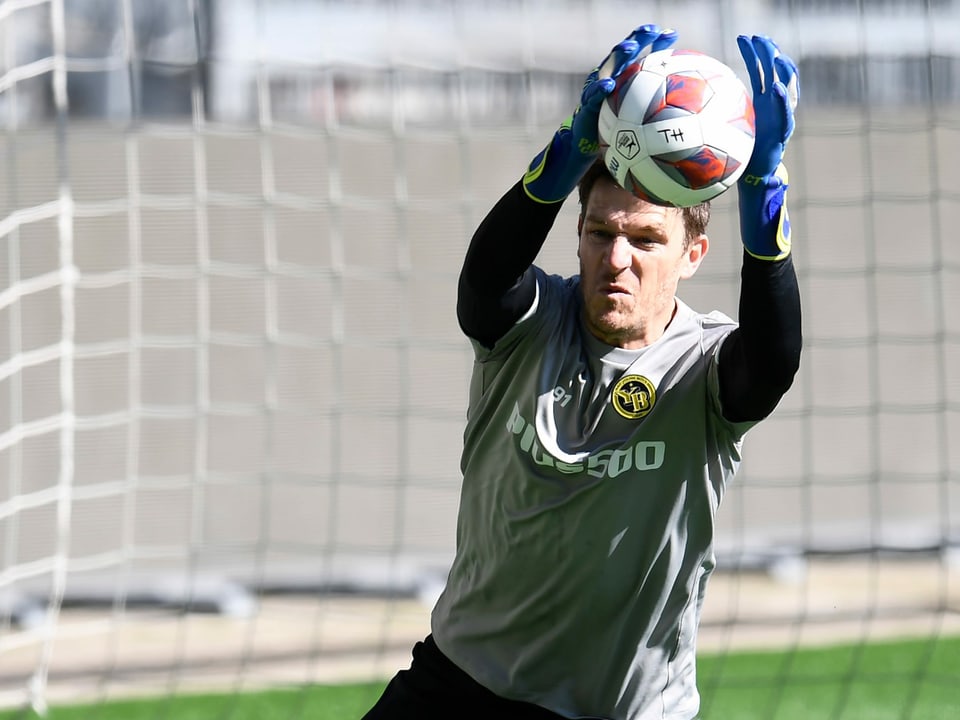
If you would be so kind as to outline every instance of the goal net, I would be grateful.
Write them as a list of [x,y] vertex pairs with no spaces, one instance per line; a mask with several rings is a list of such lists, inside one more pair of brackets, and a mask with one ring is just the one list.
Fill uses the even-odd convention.
[[[473,228],[573,108],[585,73],[638,22],[678,27],[683,42],[742,69],[734,38],[741,32],[773,35],[799,64],[804,93],[789,157],[796,260],[804,300],[805,350],[799,378],[772,417],[748,434],[743,467],[717,518],[718,566],[704,612],[701,651],[723,657],[737,650],[912,637],[929,643],[958,630],[960,504],[960,246],[950,235],[960,222],[960,7],[956,2],[763,0],[657,2],[500,0],[482,2],[234,0],[1,0],[0,22],[0,709],[121,697],[385,678],[407,663],[411,644],[428,632],[428,613],[452,558],[459,487],[459,455],[471,356],[454,314],[457,271]],[[715,201],[710,259],[680,293],[693,307],[736,315],[740,252],[732,196]],[[553,273],[576,272],[574,201],[564,208],[538,262]],[[912,681],[957,684],[960,676],[931,677],[921,662]],[[704,680],[705,710],[714,689]]]

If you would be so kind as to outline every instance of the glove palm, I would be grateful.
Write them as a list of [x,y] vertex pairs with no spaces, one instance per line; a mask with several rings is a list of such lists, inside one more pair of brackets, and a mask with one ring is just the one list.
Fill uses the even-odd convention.
[[587,76],[581,92],[580,102],[574,113],[563,122],[546,147],[535,156],[523,178],[523,186],[528,196],[537,202],[552,203],[563,201],[575,187],[586,170],[599,155],[598,118],[602,101],[615,89],[615,81],[627,66],[652,52],[670,47],[677,41],[676,31],[649,24],[638,27],[626,38],[612,49],[604,61]]
[[756,122],[756,138],[753,154],[738,183],[741,236],[747,252],[761,259],[778,260],[789,254],[791,247],[790,226],[785,201],[788,178],[782,159],[787,144],[795,128],[794,112],[799,98],[799,78],[796,64],[788,57],[781,54],[778,47],[771,39],[761,36],[738,36],[738,45],[750,78]]

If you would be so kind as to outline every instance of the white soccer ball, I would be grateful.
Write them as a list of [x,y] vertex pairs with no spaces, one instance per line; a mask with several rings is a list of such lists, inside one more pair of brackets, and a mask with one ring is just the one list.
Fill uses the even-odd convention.
[[620,185],[642,199],[661,205],[688,207],[715,198],[733,185],[742,174],[752,154],[755,137],[755,122],[753,106],[747,89],[732,69],[713,57],[691,50],[668,49],[652,53],[627,67],[617,80],[616,87],[601,106],[598,125],[601,150],[608,170]]

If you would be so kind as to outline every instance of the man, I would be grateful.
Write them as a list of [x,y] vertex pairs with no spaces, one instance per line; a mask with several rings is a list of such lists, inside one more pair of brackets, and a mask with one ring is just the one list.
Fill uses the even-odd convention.
[[[709,250],[707,204],[682,210],[649,204],[617,186],[597,158],[597,111],[621,69],[647,52],[672,46],[677,34],[648,24],[634,31],[587,80],[576,112],[486,217],[471,240],[460,279],[457,318],[476,350],[462,460],[463,481],[456,558],[432,616],[432,634],[414,648],[412,667],[397,674],[366,718],[607,718],[619,720],[691,720],[700,708],[695,676],[695,641],[706,584],[714,565],[712,546],[715,511],[739,464],[742,435],[774,409],[798,368],[801,343],[799,294],[791,257],[781,156],[792,130],[797,68],[765,37],[737,39],[751,78],[758,127],[756,149],[738,187],[743,257],[739,325],[719,313],[699,314],[675,297],[679,281],[693,276]],[[581,209],[578,223],[580,275],[570,278],[551,277],[532,264],[565,198],[578,184]]]

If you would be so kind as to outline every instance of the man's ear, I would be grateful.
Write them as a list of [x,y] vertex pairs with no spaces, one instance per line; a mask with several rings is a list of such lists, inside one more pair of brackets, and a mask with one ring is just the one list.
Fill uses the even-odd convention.
[[684,252],[684,266],[681,270],[680,279],[688,279],[694,275],[708,252],[709,248],[709,239],[706,234],[702,234],[689,243]]
[[582,235],[582,230],[584,218],[582,212],[578,215],[577,228],[577,257],[580,258],[580,247]]

